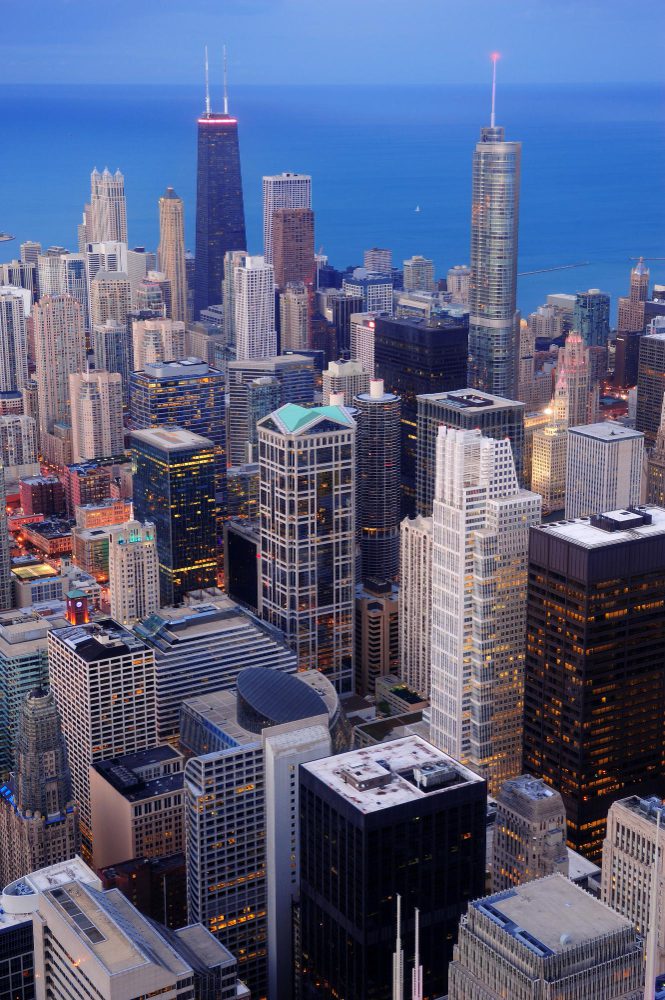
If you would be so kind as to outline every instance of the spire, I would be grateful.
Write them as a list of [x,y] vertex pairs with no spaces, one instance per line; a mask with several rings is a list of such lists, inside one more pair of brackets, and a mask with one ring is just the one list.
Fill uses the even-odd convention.
[[392,1000],[404,1000],[403,980],[404,970],[404,958],[401,937],[401,896],[397,893],[396,938],[395,951],[393,955],[393,979]]
[[491,108],[490,127],[495,128],[495,109],[496,87],[496,68],[497,62],[500,57],[499,52],[494,52],[491,56],[493,66],[492,77],[492,87]]
[[226,47],[224,44],[223,49],[223,63],[224,85],[224,104],[223,108],[225,116],[229,114],[228,107],[228,91],[227,68],[227,58]]
[[420,962],[419,945],[419,909],[415,907],[415,943],[414,966],[412,973],[412,1000],[423,1000],[423,968]]
[[209,76],[208,53],[207,45],[204,50],[205,53],[205,111],[206,115],[211,115],[211,109],[209,85]]

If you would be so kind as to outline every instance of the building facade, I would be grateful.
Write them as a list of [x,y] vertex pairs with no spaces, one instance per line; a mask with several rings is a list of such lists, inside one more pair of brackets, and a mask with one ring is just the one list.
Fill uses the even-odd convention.
[[159,566],[155,528],[153,523],[130,520],[108,530],[108,568],[111,616],[122,625],[128,627],[158,611],[160,604]]
[[653,331],[639,339],[639,356],[637,378],[637,392],[636,429],[644,433],[647,446],[653,446],[660,424],[661,411],[665,397],[665,329],[654,324]]
[[263,177],[263,245],[265,261],[269,264],[273,264],[275,214],[276,210],[290,210],[297,209],[306,211],[311,210],[311,179],[309,175],[285,172],[281,174]]
[[399,674],[408,687],[417,692],[425,699],[429,699],[431,680],[431,624],[432,602],[432,519],[419,516],[413,519],[407,518],[402,521],[400,529],[399,646]]
[[616,510],[639,503],[641,494],[642,467],[644,460],[644,434],[613,421],[608,421],[568,428],[565,517],[572,519],[611,510]]
[[72,460],[76,463],[105,458],[124,456],[123,399],[122,374],[103,371],[83,371],[69,376],[70,401],[72,425]]
[[542,780],[528,775],[521,775],[505,782],[496,796],[496,815],[492,847],[492,892],[499,892],[558,872],[568,877],[569,863],[566,842],[566,813],[561,795]]
[[159,269],[164,273],[171,286],[171,319],[186,323],[188,316],[188,292],[186,271],[184,224],[184,204],[172,187],[168,187],[165,193],[159,200],[160,240],[158,252]]

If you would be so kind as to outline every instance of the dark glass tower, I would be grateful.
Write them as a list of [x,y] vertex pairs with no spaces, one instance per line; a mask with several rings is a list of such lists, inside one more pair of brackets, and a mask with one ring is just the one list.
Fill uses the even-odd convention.
[[229,250],[246,250],[246,235],[238,137],[238,120],[228,113],[228,100],[225,92],[223,114],[211,111],[210,98],[206,94],[206,110],[198,119],[196,233],[194,310],[197,319],[201,310],[221,301],[224,269],[224,255]]
[[524,713],[524,769],[559,790],[566,806],[569,845],[594,861],[600,857],[609,807],[613,801],[632,795],[663,795],[665,739],[665,617],[662,610],[665,591],[665,509],[648,507],[560,522],[531,529],[529,558]]
[[134,457],[134,512],[137,519],[154,523],[156,528],[159,569],[161,606],[179,605],[188,591],[208,588],[216,585],[217,546],[216,541],[215,452],[213,441],[177,427],[133,431],[132,442]]

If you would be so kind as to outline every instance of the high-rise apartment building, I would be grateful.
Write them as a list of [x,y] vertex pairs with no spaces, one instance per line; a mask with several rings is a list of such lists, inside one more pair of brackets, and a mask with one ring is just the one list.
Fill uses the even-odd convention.
[[28,379],[27,339],[25,298],[21,291],[12,286],[1,286],[0,291],[0,392],[19,391],[26,386]]
[[401,933],[409,953],[412,947],[415,907],[420,911],[420,947],[428,996],[445,996],[456,925],[468,902],[481,892],[484,882],[486,787],[484,780],[416,735],[304,764],[300,768],[301,862],[300,930],[303,984],[323,998],[344,997],[353,1000],[370,997],[382,1000],[405,996],[400,974],[393,992],[393,951],[395,936],[395,896],[401,894],[403,919]]
[[48,653],[50,682],[60,712],[72,779],[73,797],[79,806],[82,838],[86,850],[90,849],[94,832],[91,827],[89,768],[94,761],[138,751],[156,744],[154,654],[135,635],[111,619],[102,619],[93,623],[54,629],[48,634]]
[[534,1000],[538,997],[564,995],[582,1000],[641,1000],[644,996],[644,965],[643,944],[628,921],[615,913],[584,890],[558,873],[473,902],[461,922],[450,971],[448,1000],[498,1000],[509,995],[516,1000]]
[[302,405],[312,404],[314,397],[314,364],[312,358],[304,355],[293,354],[286,356],[277,356],[228,362],[227,379],[229,402],[227,417],[228,464],[234,467],[244,465],[247,459],[247,442],[255,439],[255,428],[251,427],[250,398],[249,385],[258,378],[268,377],[277,379],[281,386],[280,405],[291,403]]
[[434,266],[433,261],[422,256],[417,255],[403,262],[404,286],[404,290],[409,291],[420,290],[429,292],[433,290],[434,286]]
[[283,352],[288,350],[297,352],[308,348],[310,340],[309,331],[310,326],[309,315],[310,311],[309,307],[310,295],[306,286],[302,281],[288,284],[279,296],[280,330],[280,347]]
[[649,454],[647,466],[647,502],[665,507],[665,395],[664,397],[660,425],[653,450]]
[[224,374],[196,357],[176,361],[146,362],[143,369],[133,371],[130,378],[130,409],[133,429],[147,429],[159,427],[179,427],[211,440],[215,447],[215,489],[220,498],[224,496],[226,473]]
[[273,356],[277,353],[275,322],[274,274],[272,265],[267,263],[263,257],[244,255],[234,268],[234,323],[237,360],[260,359]]
[[417,394],[417,429],[416,502],[418,514],[431,516],[438,459],[437,452],[438,431],[440,426],[464,430],[479,429],[485,436],[500,440],[508,437],[519,481],[523,478],[524,425],[525,406],[521,402],[470,389],[454,391]]
[[392,270],[392,250],[385,248],[374,247],[364,251],[363,259],[363,268],[369,272],[390,274]]
[[74,463],[104,458],[124,456],[124,439],[122,393],[122,376],[118,373],[91,370],[69,375],[72,434],[72,458]]
[[[206,598],[205,592],[198,601],[181,608],[161,610],[135,626],[135,630],[145,644],[154,650],[156,669],[157,734],[160,743],[178,741],[180,728],[180,706],[186,698],[205,697],[214,692],[234,690],[239,671],[250,666],[293,673],[297,666],[295,654],[286,646],[282,634],[223,595]],[[206,663],[206,671],[199,669],[202,662]]]
[[80,849],[77,806],[73,800],[71,778],[59,712],[52,693],[37,686],[28,695],[23,703],[19,720],[15,755],[16,763],[14,772],[0,794],[0,877],[3,886],[27,873],[74,857]]
[[133,362],[132,371],[143,371],[147,365],[182,360],[186,357],[186,331],[184,323],[166,318],[154,318],[132,321],[133,355]]
[[158,611],[160,604],[159,567],[154,524],[131,520],[108,530],[109,548],[109,583],[111,616],[122,625],[129,627]]
[[131,285],[126,273],[101,270],[96,273],[90,284],[90,322],[92,326],[105,324],[109,319],[119,322],[124,322],[132,307]]
[[496,796],[496,815],[492,845],[492,892],[499,892],[559,872],[567,877],[569,872],[569,861],[566,843],[566,813],[561,795],[542,780],[528,775],[521,775],[505,782]]
[[39,401],[40,441],[42,453],[49,458],[56,458],[54,434],[57,425],[71,426],[69,375],[85,370],[85,353],[86,347],[83,314],[79,303],[70,296],[47,296],[34,306],[34,324],[35,356]]
[[473,388],[514,399],[517,392],[517,351],[519,318],[516,307],[521,142],[505,141],[504,128],[495,125],[494,98],[493,94],[490,127],[483,127],[473,157],[472,209],[471,218],[471,273],[469,291],[469,383]]
[[353,690],[353,616],[354,610],[356,425],[349,411],[339,406],[305,408],[289,403],[259,422],[260,515],[261,521],[261,584],[263,617],[284,632],[288,643],[296,652],[300,669],[319,668],[335,685],[340,693]]
[[639,340],[639,354],[637,378],[637,390],[636,429],[644,433],[646,446],[652,446],[655,442],[660,423],[661,412],[665,395],[665,327],[658,325],[654,322],[648,334]]
[[272,262],[274,270],[274,280],[277,287],[283,289],[291,282],[301,282],[310,288],[314,286],[314,214],[310,208],[280,208],[273,211],[272,228]]
[[665,580],[665,509],[651,507],[631,512],[625,509],[532,529],[530,537],[524,727],[524,768],[560,791],[566,806],[569,842],[574,849],[593,859],[600,856],[608,808],[613,800],[632,794],[656,794],[662,785],[664,680],[661,665],[665,656],[665,619],[661,611]]
[[453,304],[469,306],[471,272],[471,268],[467,265],[456,265],[448,270],[446,280],[446,286],[447,290],[451,295],[451,300]]
[[86,329],[89,329],[89,294],[87,268],[87,259],[85,253],[72,254],[68,252],[57,253],[49,252],[38,257],[37,266],[40,294],[52,296],[59,295],[70,295],[78,301],[83,311]]
[[238,119],[228,113],[228,101],[225,89],[223,114],[212,112],[208,93],[205,111],[197,120],[198,147],[197,155],[196,247],[195,252],[194,318],[198,319],[201,310],[221,301],[225,254],[229,251],[246,249],[245,220],[238,137]]
[[[665,884],[662,854],[662,829],[665,824],[664,808],[660,794],[646,799],[633,795],[612,803],[607,818],[607,830],[602,853],[601,897],[605,903],[630,921],[646,943],[647,956],[652,948],[654,952],[654,968],[659,971],[665,968]],[[657,921],[653,927],[653,914]]]
[[[298,852],[297,763],[330,754],[329,711],[324,698],[305,680],[276,671],[261,668],[244,670],[238,675],[236,691],[218,692],[183,703],[181,743],[193,756],[186,762],[185,779],[188,869],[188,918],[202,923],[238,957],[242,976],[256,998],[268,998],[268,951],[271,946],[268,924],[268,884],[272,882],[272,932],[280,938],[273,942],[273,983],[279,963],[282,995],[285,975],[293,965],[289,928],[293,900],[298,888]],[[280,762],[275,753],[278,747],[286,748],[292,739],[292,760]],[[268,741],[274,736],[286,738],[271,747],[269,767],[265,768]],[[270,811],[266,808],[267,783],[272,782]],[[306,733],[308,746],[295,750]],[[287,946],[287,953],[279,955],[279,945]]]
[[277,210],[288,209],[299,209],[307,211],[311,210],[311,176],[287,172],[277,175],[263,177],[263,246],[266,263],[270,264],[274,263],[274,217]]
[[341,359],[337,361],[331,361],[322,374],[322,397],[323,405],[330,405],[331,394],[337,396],[341,393],[344,397],[344,405],[352,405],[353,400],[356,395],[369,392],[371,377],[360,362],[355,360],[347,361]]
[[124,177],[118,169],[113,176],[107,168],[101,173],[95,168],[91,175],[90,219],[92,231],[91,242],[114,241],[127,244],[127,227]]
[[643,332],[645,325],[645,304],[649,295],[649,286],[650,272],[641,257],[638,264],[631,269],[629,296],[618,298],[618,321],[617,326],[619,332]]
[[350,340],[349,351],[351,359],[358,362],[371,378],[375,377],[375,327],[376,313],[352,313],[349,320],[350,332]]
[[529,527],[540,523],[541,497],[520,489],[509,441],[482,437],[480,430],[468,431],[440,427],[437,442],[437,470],[433,515],[431,681],[431,736],[434,743],[457,759],[470,762],[487,780],[493,795],[505,780],[518,775],[521,763],[524,668],[524,639]]
[[106,323],[94,326],[91,333],[90,342],[93,353],[93,362],[95,370],[121,374],[122,379],[123,401],[124,408],[128,406],[129,376],[134,366],[132,344],[132,333],[129,322],[120,322],[110,319]]
[[37,461],[37,444],[36,423],[33,417],[22,414],[7,414],[0,417],[0,462],[5,468],[7,475],[23,475],[26,468],[32,472]]
[[187,284],[185,254],[184,213],[183,201],[177,195],[172,187],[168,187],[165,193],[159,200],[160,240],[158,252],[159,268],[165,275],[171,286],[171,306],[170,319],[186,323],[188,317],[187,308]]
[[606,347],[609,339],[610,327],[610,296],[598,289],[589,289],[588,291],[576,293],[573,320],[573,329],[578,332],[582,339],[585,347]]
[[392,393],[384,391],[384,382],[374,378],[370,383],[369,391],[355,395],[352,405],[356,411],[357,431],[357,477],[356,524],[360,545],[362,579],[396,579],[399,571],[400,475],[400,398]]
[[603,422],[568,428],[565,517],[572,519],[611,510],[617,510],[640,502],[642,470],[644,455],[644,434],[610,420]]
[[214,586],[216,582],[217,556],[215,480],[215,447],[213,441],[179,427],[160,427],[134,431],[132,435],[135,469],[133,479],[135,516],[138,521],[151,521],[156,527],[161,605],[168,606],[179,604],[188,591]]
[[364,582],[357,584],[355,600],[355,692],[362,697],[378,695],[377,680],[383,676],[396,673],[398,668],[399,642],[398,615],[398,586],[388,579],[368,577]]
[[433,539],[432,518],[419,515],[415,519],[405,518],[400,525],[400,580],[399,603],[399,675],[409,688],[417,692],[425,699],[429,700],[431,680],[431,626],[432,604],[432,557]]
[[[375,321],[374,340],[375,376],[384,380],[387,389],[402,398],[401,418],[402,424],[401,448],[402,513],[412,517],[416,511],[417,430],[418,416],[417,396],[422,394],[447,392],[460,389],[467,385],[467,357],[468,319],[460,310],[452,310],[432,321],[377,316]],[[516,460],[519,464],[519,455],[517,451]],[[419,508],[419,512],[430,513]]]
[[393,280],[391,272],[385,273],[368,272],[363,268],[356,268],[352,275],[346,275],[343,280],[342,289],[345,296],[362,298],[362,312],[368,312],[373,311],[390,315],[393,311]]

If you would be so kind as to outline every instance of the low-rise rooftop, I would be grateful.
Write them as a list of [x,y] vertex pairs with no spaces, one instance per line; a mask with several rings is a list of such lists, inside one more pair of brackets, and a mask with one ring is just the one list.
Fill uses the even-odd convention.
[[143,642],[133,633],[112,619],[108,618],[85,624],[53,629],[51,634],[54,640],[61,642],[80,658],[87,662],[92,662],[145,651],[146,647]]

